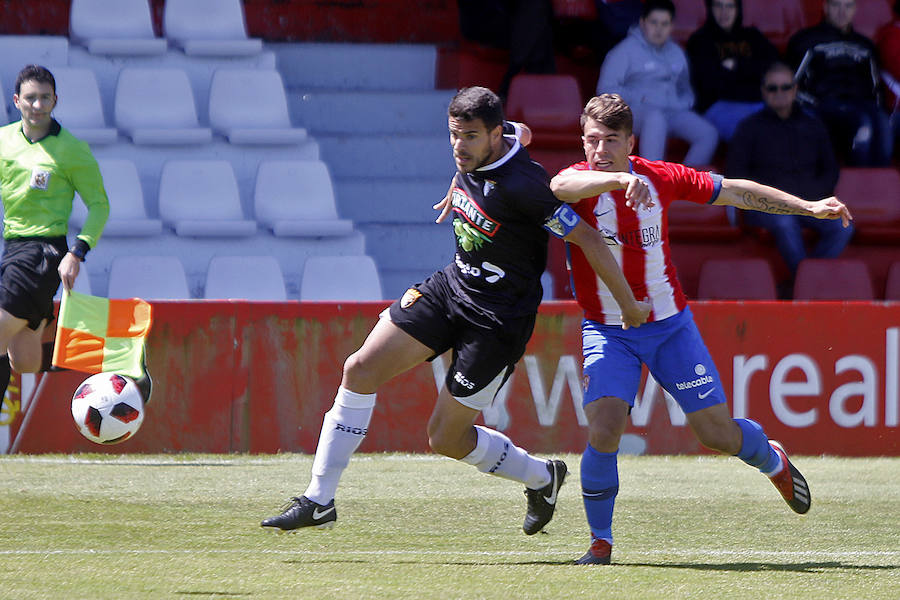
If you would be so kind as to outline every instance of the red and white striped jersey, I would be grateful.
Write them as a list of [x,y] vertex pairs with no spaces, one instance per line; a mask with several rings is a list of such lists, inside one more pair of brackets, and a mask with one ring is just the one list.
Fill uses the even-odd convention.
[[[685,308],[686,300],[677,277],[669,246],[667,215],[669,205],[676,200],[685,200],[701,204],[715,201],[720,186],[711,174],[673,163],[647,160],[637,156],[630,156],[631,172],[647,182],[655,206],[642,208],[636,212],[625,204],[624,190],[617,190],[582,200],[572,206],[581,218],[601,232],[630,285],[636,299],[649,298],[653,308],[648,321],[658,321],[674,315]],[[620,308],[603,281],[598,277],[577,245],[567,244],[569,252],[569,266],[576,298],[588,319],[609,325],[622,324]],[[590,170],[589,163],[582,161],[562,170]]]

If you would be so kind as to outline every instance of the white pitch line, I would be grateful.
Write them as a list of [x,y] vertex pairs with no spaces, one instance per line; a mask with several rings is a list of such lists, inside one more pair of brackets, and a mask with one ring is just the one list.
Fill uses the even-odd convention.
[[[670,549],[621,552],[620,556],[631,557],[646,557],[665,556],[669,558],[688,557],[741,557],[762,558],[837,559],[883,557],[895,558],[900,556],[900,551],[845,551],[837,552],[815,551],[781,551],[759,550],[735,551],[712,549],[678,550]],[[231,555],[294,555],[301,554],[309,556],[334,557],[334,551],[313,551],[299,548],[295,550],[249,549],[174,550],[160,549],[20,549],[0,550],[0,555],[11,556],[40,555],[113,555],[118,554],[141,555],[206,555],[210,554]],[[353,555],[382,556],[387,555],[400,556],[411,555],[415,556],[512,557],[545,557],[549,555],[570,556],[571,551],[556,550],[540,551],[454,551],[410,549],[406,550],[361,550],[355,549]]]

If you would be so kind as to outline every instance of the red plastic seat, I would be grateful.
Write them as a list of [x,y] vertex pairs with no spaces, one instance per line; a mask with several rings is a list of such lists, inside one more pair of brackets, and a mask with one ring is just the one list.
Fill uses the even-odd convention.
[[799,265],[794,285],[794,292],[793,296],[795,300],[871,300],[875,299],[873,282],[866,263],[860,260],[848,259],[804,259]]
[[885,295],[885,300],[896,300],[900,301],[900,261],[893,263],[889,268],[887,277]]
[[735,240],[741,236],[741,229],[730,222],[725,207],[702,204],[684,201],[677,201],[670,205],[668,211],[668,235],[670,240],[677,241],[722,241]]
[[744,259],[709,259],[701,265],[697,295],[699,299],[720,300],[776,300],[777,294],[773,271],[768,261],[760,258],[746,258]]
[[781,0],[775,3],[770,0],[743,0],[743,25],[753,26],[759,29],[779,50],[783,52],[791,35],[803,27],[813,23],[808,23],[803,0]]
[[893,167],[877,168],[842,168],[836,188],[836,194],[848,207],[853,215],[856,231],[854,243],[887,244],[896,244],[900,239],[900,171]]
[[597,15],[595,0],[552,0],[553,11],[554,15],[557,19],[572,19],[595,20]]
[[859,32],[873,40],[879,28],[892,21],[892,12],[891,5],[893,0],[858,0],[856,3],[857,8],[853,23],[854,29]]
[[532,129],[533,137],[532,145],[543,148],[565,148],[580,147],[580,116],[583,108],[580,90],[575,76],[562,74],[518,74],[511,80],[506,109],[507,116],[512,120],[524,122]]
[[675,16],[671,32],[671,39],[683,47],[684,47],[690,35],[696,31],[706,20],[706,9],[705,2],[698,0],[691,0],[687,2],[681,1],[676,3],[676,7]]

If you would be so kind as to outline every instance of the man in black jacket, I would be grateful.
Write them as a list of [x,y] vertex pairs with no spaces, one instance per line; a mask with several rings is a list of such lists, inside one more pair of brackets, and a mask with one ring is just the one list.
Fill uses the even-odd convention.
[[[806,200],[813,201],[833,195],[839,171],[826,128],[819,119],[803,111],[796,102],[797,89],[790,67],[783,63],[775,63],[767,71],[763,78],[762,94],[767,107],[741,121],[729,147],[726,175],[730,178],[749,179],[787,191]],[[800,261],[807,256],[801,229],[808,228],[817,232],[818,239],[811,256],[821,258],[837,257],[853,236],[853,226],[843,227],[839,221],[826,221],[803,216],[777,215],[754,211],[741,211],[745,224],[764,228],[772,233],[779,251],[794,276]],[[782,295],[789,296],[790,281],[782,285]]]
[[717,127],[721,140],[730,140],[739,121],[763,107],[759,84],[766,68],[778,59],[778,50],[756,27],[742,25],[742,0],[706,0],[707,20],[689,39],[686,48],[690,64],[692,81],[697,98],[696,109]]
[[889,164],[893,144],[888,117],[880,108],[878,95],[879,77],[876,46],[869,38],[853,30],[852,23],[856,8],[856,0],[824,0],[824,20],[818,25],[801,30],[790,38],[786,55],[792,67],[796,68],[796,79],[799,86],[799,99],[815,111],[826,124],[840,152],[848,151],[847,160],[853,165],[882,166]]

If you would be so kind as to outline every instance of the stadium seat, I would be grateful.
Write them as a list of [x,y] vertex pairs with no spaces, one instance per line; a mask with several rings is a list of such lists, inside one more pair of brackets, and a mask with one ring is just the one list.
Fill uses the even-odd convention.
[[374,260],[368,255],[349,255],[345,256],[314,256],[307,259],[305,263],[300,288],[300,301],[374,301],[383,299],[380,280]]
[[506,113],[511,120],[525,122],[531,129],[534,136],[530,145],[541,148],[570,148],[577,144],[580,131],[580,117],[583,107],[581,95],[577,79],[573,75],[557,74],[518,74],[511,80],[506,106]]
[[307,139],[306,129],[293,127],[290,120],[285,90],[281,76],[277,70],[239,69],[217,69],[212,77],[209,98],[209,118],[211,127],[215,132],[224,136],[233,144],[299,144]]
[[139,256],[124,255],[113,258],[110,264],[108,298],[130,298],[135,297],[147,300],[162,300],[189,299],[190,297],[185,270],[178,256],[143,255]]
[[893,17],[891,6],[894,0],[858,0],[856,3],[856,11],[853,22],[853,26],[856,31],[873,40],[876,34],[881,27],[891,22]]
[[726,207],[683,201],[677,201],[670,204],[668,211],[668,235],[670,240],[677,241],[714,241],[719,242],[738,239],[741,235],[741,229],[730,221],[730,212]]
[[257,221],[271,229],[276,236],[325,236],[346,235],[353,232],[353,221],[338,218],[331,178],[325,163],[317,160],[303,161],[269,161],[260,161],[257,173],[254,200],[254,210]]
[[241,56],[256,55],[262,51],[262,40],[248,38],[243,5],[240,0],[167,0],[164,7],[163,23],[164,35],[176,46],[182,48],[186,55],[205,56]]
[[69,41],[66,37],[60,36],[26,35],[0,35],[0,86],[5,93],[2,100],[8,107],[10,115],[17,121],[19,115],[12,103],[12,96],[15,92],[15,81],[18,74],[26,64],[40,64],[55,72],[56,67],[68,65],[69,59]]
[[553,14],[556,19],[574,19],[593,20],[597,19],[597,10],[595,0],[552,0]]
[[[83,294],[92,295],[92,288],[89,275],[89,268],[87,263],[82,263],[79,267],[79,273],[74,283],[73,290]],[[54,296],[54,300],[60,300],[63,292],[63,287],[61,283]]]
[[115,92],[115,123],[119,130],[139,145],[165,145],[204,144],[212,141],[211,129],[199,127],[196,107],[190,82],[185,70],[170,68],[149,68],[125,67],[120,71]]
[[784,0],[774,3],[769,0],[744,0],[743,5],[743,25],[756,27],[783,53],[791,35],[803,27],[814,24],[807,21],[803,0]]
[[[143,193],[135,163],[131,160],[103,158],[98,160],[104,184],[110,203],[110,214],[103,231],[103,236],[124,237],[142,237],[158,235],[162,232],[162,220],[148,218],[145,207]],[[80,196],[76,193],[69,223],[76,230],[82,227],[87,216],[87,210]]]
[[776,300],[777,296],[775,281],[772,269],[767,260],[759,258],[747,258],[745,259],[708,259],[702,265],[700,271],[697,297],[701,299],[714,300]]
[[283,301],[287,299],[285,284],[281,268],[276,258],[272,256],[214,256],[210,261],[207,272],[204,297],[208,299],[233,299]]
[[108,126],[104,115],[98,83],[94,73],[90,68],[56,67],[52,69],[56,84],[57,93],[61,100],[54,109],[54,117],[74,135],[92,145],[115,143],[118,137],[117,129]]
[[875,298],[873,282],[866,263],[861,260],[849,259],[805,259],[799,264],[795,280],[793,296],[795,300],[871,300]]
[[894,167],[876,168],[854,167],[845,167],[841,170],[835,193],[848,207],[853,216],[856,229],[853,243],[874,244],[896,244],[900,238],[900,172]]
[[885,294],[885,300],[893,300],[900,301],[900,260],[891,264],[887,274]]
[[697,30],[705,21],[706,17],[706,3],[701,0],[684,1],[676,2],[676,10],[671,32],[671,39],[683,48],[691,34]]
[[159,187],[159,209],[161,218],[165,224],[173,227],[177,235],[197,237],[246,237],[256,234],[256,221],[245,220],[241,207],[237,181],[230,161],[213,160],[170,160],[163,165]]
[[165,39],[156,37],[153,28],[149,0],[71,0],[69,30],[71,40],[75,43],[83,46],[92,54],[115,55],[159,55],[167,52],[167,43]]

